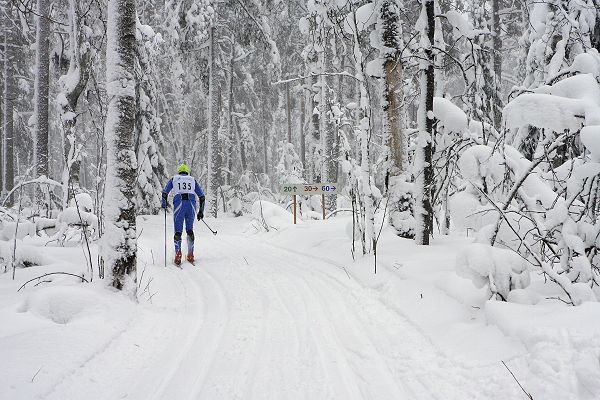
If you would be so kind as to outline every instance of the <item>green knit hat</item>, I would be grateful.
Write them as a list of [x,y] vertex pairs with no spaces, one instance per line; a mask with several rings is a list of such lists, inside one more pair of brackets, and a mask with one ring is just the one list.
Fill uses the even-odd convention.
[[189,174],[189,167],[184,163],[183,163],[178,167],[177,172],[180,173],[185,173]]

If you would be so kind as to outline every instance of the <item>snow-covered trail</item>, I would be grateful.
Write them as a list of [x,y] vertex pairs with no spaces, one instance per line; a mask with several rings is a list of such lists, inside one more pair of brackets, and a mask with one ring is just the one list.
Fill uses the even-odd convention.
[[160,219],[153,217],[142,224],[143,232],[140,241],[140,270],[146,265],[145,279],[151,275],[150,292],[155,293],[152,304],[140,305],[141,311],[132,318],[127,328],[77,370],[67,376],[43,397],[50,399],[77,399],[87,393],[98,399],[465,399],[519,398],[514,386],[496,365],[471,370],[455,364],[434,346],[417,327],[378,300],[375,294],[360,285],[336,265],[318,257],[273,246],[257,237],[232,234],[221,228],[217,237],[203,233],[197,235],[197,267],[185,263],[182,269],[162,266],[163,228]]

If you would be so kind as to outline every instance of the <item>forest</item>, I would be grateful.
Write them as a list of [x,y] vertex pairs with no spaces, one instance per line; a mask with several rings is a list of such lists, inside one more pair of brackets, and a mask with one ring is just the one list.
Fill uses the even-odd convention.
[[[0,217],[4,241],[46,233],[51,240],[64,241],[73,226],[85,227],[86,239],[100,242],[99,260],[89,260],[91,273],[104,278],[105,267],[113,285],[120,288],[136,268],[136,215],[159,214],[162,187],[182,161],[188,164],[207,194],[207,216],[252,214],[255,203],[266,201],[289,209],[291,198],[280,193],[281,184],[331,182],[342,187],[340,194],[325,197],[327,214],[352,213],[352,256],[376,256],[381,226],[390,224],[398,236],[426,246],[431,238],[454,231],[476,236],[475,243],[464,253],[456,271],[479,287],[487,286],[493,298],[506,301],[511,291],[528,286],[530,270],[561,289],[558,299],[574,306],[600,296],[600,224],[598,220],[600,157],[600,9],[596,0],[287,0],[2,0],[1,9],[1,188]],[[302,219],[320,219],[320,197],[299,196],[299,211]],[[0,250],[5,272],[16,266],[8,244]],[[256,229],[271,230],[266,220],[257,218]],[[484,257],[495,261],[483,265],[476,261]]]

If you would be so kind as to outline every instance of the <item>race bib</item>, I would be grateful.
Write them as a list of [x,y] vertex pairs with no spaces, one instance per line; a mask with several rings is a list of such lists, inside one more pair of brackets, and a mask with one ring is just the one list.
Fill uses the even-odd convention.
[[178,175],[173,177],[173,190],[175,194],[179,194],[186,193],[191,194],[195,193],[195,180],[193,177],[184,175]]

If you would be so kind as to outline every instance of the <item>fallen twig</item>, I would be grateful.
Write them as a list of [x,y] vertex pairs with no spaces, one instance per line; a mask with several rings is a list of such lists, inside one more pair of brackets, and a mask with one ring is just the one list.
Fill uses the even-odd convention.
[[29,283],[37,279],[40,279],[47,276],[52,275],[59,275],[59,274],[63,275],[67,275],[76,277],[87,283],[89,283],[89,281],[82,276],[75,274],[64,272],[50,272],[52,273],[47,273],[38,277],[34,278],[31,279],[25,282],[17,291],[18,292],[22,289]]
[[530,400],[534,400],[533,399],[532,395],[527,392],[523,387],[519,381],[516,377],[503,360],[502,359],[502,363],[509,372],[514,379],[517,383],[521,389]]

